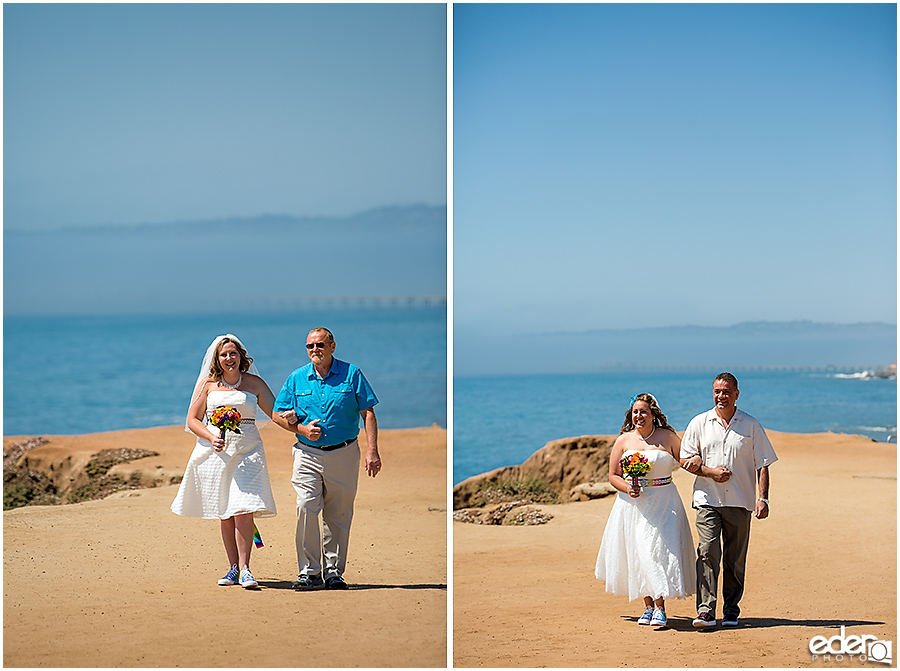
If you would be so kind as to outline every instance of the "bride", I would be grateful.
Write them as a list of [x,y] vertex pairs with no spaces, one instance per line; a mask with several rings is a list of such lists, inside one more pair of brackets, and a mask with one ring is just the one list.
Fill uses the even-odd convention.
[[[671,477],[674,468],[679,467],[680,441],[651,394],[642,393],[633,397],[619,436],[613,446],[610,456],[609,483],[619,491],[607,522],[596,564],[595,574],[598,579],[606,580],[606,592],[628,596],[631,601],[643,595],[645,610],[637,624],[666,627],[665,597],[682,598],[694,593],[696,588],[695,560],[689,523],[681,500]],[[633,456],[643,457],[651,469],[634,484],[632,477],[625,477],[620,459]]]
[[[275,397],[260,376],[238,337],[228,334],[216,338],[206,352],[189,409],[185,430],[196,434],[197,440],[171,510],[180,515],[220,520],[222,538],[230,568],[217,584],[255,588],[259,585],[250,572],[249,564],[254,538],[254,517],[269,517],[277,514],[266,464],[266,457],[258,428],[271,417]],[[209,424],[207,419],[217,407],[224,405],[234,407],[241,414],[240,433],[228,431],[221,438],[219,429]]]

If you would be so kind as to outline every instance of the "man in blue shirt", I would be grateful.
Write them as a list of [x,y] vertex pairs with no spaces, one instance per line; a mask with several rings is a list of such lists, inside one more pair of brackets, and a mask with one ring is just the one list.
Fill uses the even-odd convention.
[[[378,401],[366,378],[356,366],[333,358],[336,345],[333,335],[327,328],[318,327],[309,332],[306,345],[311,363],[294,371],[289,377],[275,400],[273,420],[284,428],[295,433],[298,442],[293,447],[293,468],[292,483],[297,494],[298,517],[296,535],[299,575],[293,585],[294,589],[312,589],[324,586],[329,589],[348,589],[342,576],[346,566],[349,535],[358,480],[360,452],[358,444],[359,421],[362,417],[367,440],[365,471],[374,478],[382,468],[377,443],[377,422],[373,408]],[[318,516],[322,514],[322,532],[320,536]]]

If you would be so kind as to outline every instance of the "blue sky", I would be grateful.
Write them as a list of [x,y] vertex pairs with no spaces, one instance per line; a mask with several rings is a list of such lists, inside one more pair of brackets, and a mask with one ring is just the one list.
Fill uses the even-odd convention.
[[446,204],[446,6],[438,4],[269,4],[4,4],[4,225],[7,229],[50,228],[74,225],[152,223],[276,213],[304,216],[342,216],[385,205]]
[[823,322],[896,321],[896,146],[896,6],[892,4],[776,4],[454,5],[453,157],[454,319],[457,352],[508,334],[686,325],[721,326],[756,320],[810,320]]

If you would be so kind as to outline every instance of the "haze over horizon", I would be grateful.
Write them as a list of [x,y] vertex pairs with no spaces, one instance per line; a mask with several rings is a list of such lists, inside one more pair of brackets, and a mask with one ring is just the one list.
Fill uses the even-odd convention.
[[[283,310],[298,307],[440,304],[446,302],[447,214],[445,206],[381,207],[345,217],[241,217],[170,224],[72,227],[54,231],[6,231],[4,235],[4,315],[17,316],[210,313],[227,309],[221,300],[197,300],[207,289],[203,280],[223,258],[217,240],[234,240],[240,251],[233,260],[244,269],[227,290],[229,308],[236,311]],[[308,267],[318,268],[317,253],[331,259],[339,249],[339,272],[329,273],[327,281],[309,281]],[[310,247],[310,240],[327,240],[319,251]]]
[[617,371],[716,370],[765,369],[835,369],[855,371],[875,371],[897,362],[897,325],[878,322],[843,324],[806,321],[771,322],[771,321],[741,323],[722,327],[680,325],[663,327],[623,329],[596,329],[581,331],[550,331],[509,335],[503,338],[484,337],[478,347],[468,347],[454,359],[454,375],[458,377],[477,377],[510,375],[584,373]]

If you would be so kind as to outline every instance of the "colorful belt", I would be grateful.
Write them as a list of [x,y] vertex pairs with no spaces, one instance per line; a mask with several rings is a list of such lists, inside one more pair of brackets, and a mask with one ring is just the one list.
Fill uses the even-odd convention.
[[638,478],[638,485],[641,487],[654,487],[666,485],[672,483],[672,476],[656,479],[652,479]]

